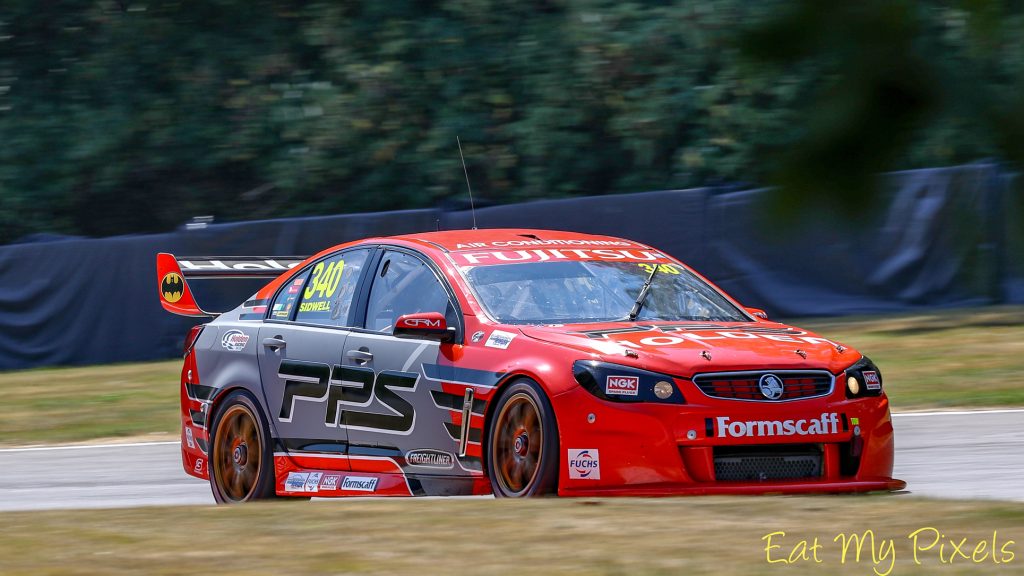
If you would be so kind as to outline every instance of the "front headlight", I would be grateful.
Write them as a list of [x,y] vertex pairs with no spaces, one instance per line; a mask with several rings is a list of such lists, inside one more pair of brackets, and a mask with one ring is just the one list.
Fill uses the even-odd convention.
[[878,368],[866,355],[853,365],[845,370],[846,394],[847,398],[855,398],[882,395],[882,375]]
[[649,402],[669,404],[685,404],[685,399],[671,376],[620,365],[590,360],[578,360],[573,365],[573,373],[577,382],[590,393],[603,400],[626,403]]

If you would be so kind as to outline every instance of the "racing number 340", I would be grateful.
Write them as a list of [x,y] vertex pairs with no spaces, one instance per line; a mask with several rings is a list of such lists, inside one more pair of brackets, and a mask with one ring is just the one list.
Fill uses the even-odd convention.
[[[292,360],[282,360],[278,375],[285,381],[283,397],[279,420],[290,423],[296,400],[326,402],[325,427],[359,427],[394,433],[404,433],[410,431],[414,425],[415,413],[413,405],[397,394],[396,389],[415,389],[419,374],[386,370],[377,374],[371,368],[325,364]],[[353,410],[349,407],[365,407],[370,405],[375,397],[395,414],[381,414]]]

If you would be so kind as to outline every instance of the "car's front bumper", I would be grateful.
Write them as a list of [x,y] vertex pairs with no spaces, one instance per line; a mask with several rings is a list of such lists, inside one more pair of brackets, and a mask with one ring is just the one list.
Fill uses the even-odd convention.
[[[600,400],[579,387],[552,398],[560,429],[560,494],[568,496],[615,495],[657,496],[679,494],[735,494],[864,492],[902,490],[906,483],[892,478],[894,450],[893,431],[886,396],[848,400],[838,395],[783,403],[749,402],[695,397],[686,405],[628,404]],[[768,470],[801,458],[813,458],[813,472],[796,473],[791,477]],[[754,473],[740,472],[723,479],[728,459],[746,464]],[[582,452],[600,463],[591,470],[574,466]],[[780,428],[787,420],[798,424],[803,433],[782,433]],[[809,432],[810,421],[819,423]],[[768,473],[755,472],[763,465]]]

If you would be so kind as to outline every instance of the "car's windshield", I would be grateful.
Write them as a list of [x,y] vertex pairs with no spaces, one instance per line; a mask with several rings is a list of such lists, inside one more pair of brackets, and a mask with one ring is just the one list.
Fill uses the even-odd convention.
[[591,322],[627,319],[643,286],[655,266],[660,266],[636,320],[697,321],[750,321],[739,309],[706,283],[681,266],[673,264],[656,264],[635,262],[561,261],[479,266],[462,269],[481,302],[491,316],[500,322],[514,324],[543,324]]

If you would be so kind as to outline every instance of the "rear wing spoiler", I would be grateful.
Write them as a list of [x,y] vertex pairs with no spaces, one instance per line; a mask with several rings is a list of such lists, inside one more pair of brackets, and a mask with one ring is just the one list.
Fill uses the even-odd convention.
[[175,314],[186,316],[218,316],[218,312],[205,311],[198,306],[186,280],[190,278],[199,279],[275,278],[300,264],[307,257],[297,256],[269,257],[255,256],[225,256],[177,257],[169,253],[157,253],[157,282],[159,299],[164,309]]

